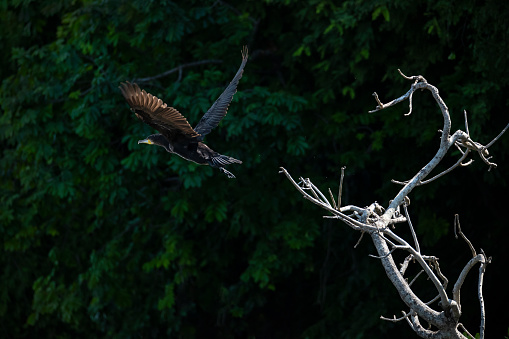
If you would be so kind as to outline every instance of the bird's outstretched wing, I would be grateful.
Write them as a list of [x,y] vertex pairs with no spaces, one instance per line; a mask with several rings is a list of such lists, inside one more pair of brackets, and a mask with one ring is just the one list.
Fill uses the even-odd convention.
[[172,107],[168,106],[160,99],[151,94],[141,90],[137,84],[126,82],[119,86],[120,89],[127,102],[134,111],[137,117],[150,126],[157,130],[171,141],[177,134],[182,134],[189,138],[198,137],[199,135],[191,126],[182,114]]
[[242,76],[244,68],[248,59],[248,51],[247,46],[244,46],[242,52],[242,62],[235,76],[228,86],[224,91],[204,115],[195,127],[195,131],[201,135],[197,139],[201,141],[205,135],[209,133],[212,129],[216,127],[222,119],[227,113],[228,107],[236,91],[237,86]]

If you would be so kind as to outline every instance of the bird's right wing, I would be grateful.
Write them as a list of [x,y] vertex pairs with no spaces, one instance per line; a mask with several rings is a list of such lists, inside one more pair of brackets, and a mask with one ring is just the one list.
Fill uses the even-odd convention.
[[201,135],[197,139],[202,140],[204,136],[217,126],[222,119],[227,113],[228,107],[233,97],[237,90],[237,86],[242,76],[244,68],[248,59],[248,51],[247,46],[244,46],[242,53],[242,62],[234,78],[233,79],[224,91],[205,114],[196,126],[194,130]]
[[141,90],[137,84],[126,82],[119,86],[120,89],[127,102],[141,120],[158,131],[169,139],[172,139],[175,134],[183,134],[189,138],[200,136],[191,126],[183,115],[174,108],[167,105],[160,99],[151,94]]

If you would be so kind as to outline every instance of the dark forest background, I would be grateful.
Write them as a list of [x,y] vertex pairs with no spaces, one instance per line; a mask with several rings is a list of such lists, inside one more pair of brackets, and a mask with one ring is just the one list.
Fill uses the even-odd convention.
[[[0,331],[5,338],[165,338],[382,338],[415,336],[405,322],[395,324],[379,320],[380,315],[391,317],[406,309],[377,260],[367,256],[376,252],[368,237],[354,250],[359,234],[338,222],[322,218],[324,211],[304,200],[278,170],[282,165],[295,176],[311,177],[321,189],[337,191],[341,166],[347,166],[343,203],[364,206],[376,201],[385,206],[401,187],[389,181],[410,179],[438,150],[442,116],[429,91],[415,93],[413,114],[405,118],[409,103],[368,115],[375,107],[374,90],[385,103],[405,93],[412,84],[397,74],[421,75],[438,88],[452,115],[453,131],[464,128],[463,109],[467,110],[472,138],[486,145],[509,122],[508,105],[509,77],[509,1],[336,1],[320,0],[296,1],[3,1],[0,6],[0,154],[0,231],[2,251],[0,258]],[[509,134],[489,149],[499,167],[491,171],[475,154],[475,162],[413,192],[410,210],[424,254],[439,256],[442,271],[450,280],[448,292],[472,254],[463,240],[454,240],[453,217],[458,212],[465,235],[494,259],[485,274],[486,334],[489,339],[506,336],[509,324],[507,274]],[[193,126],[232,79],[240,63],[242,45],[248,45],[251,55],[226,118],[205,140],[212,148],[245,162],[228,168],[238,177],[231,181],[217,170],[190,163],[159,148],[136,143],[153,132],[133,115],[117,87],[122,80],[134,81],[184,114]],[[480,331],[475,268],[462,289],[462,322],[472,334]],[[421,280],[418,293],[425,301],[435,296],[430,282]],[[455,163],[460,153],[453,149],[434,174]],[[409,236],[406,225],[400,225],[402,235]],[[201,60],[199,65],[177,68]]]

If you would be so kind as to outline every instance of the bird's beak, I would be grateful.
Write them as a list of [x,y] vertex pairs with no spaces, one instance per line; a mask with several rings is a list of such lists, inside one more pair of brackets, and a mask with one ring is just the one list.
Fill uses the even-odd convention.
[[147,138],[147,139],[140,140],[139,139],[138,144],[142,143],[149,144],[149,145],[153,144],[153,142]]

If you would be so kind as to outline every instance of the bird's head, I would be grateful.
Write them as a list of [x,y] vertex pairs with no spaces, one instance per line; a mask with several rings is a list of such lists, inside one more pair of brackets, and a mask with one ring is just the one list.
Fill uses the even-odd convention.
[[139,139],[138,144],[141,144],[142,143],[151,145],[155,143],[154,142],[151,137],[153,136],[150,136],[145,139],[141,140],[140,141]]
[[161,146],[166,148],[168,144],[168,142],[166,138],[163,135],[159,134],[154,134],[149,136],[145,139],[141,140],[138,141],[138,144],[145,143],[143,144],[156,145]]

